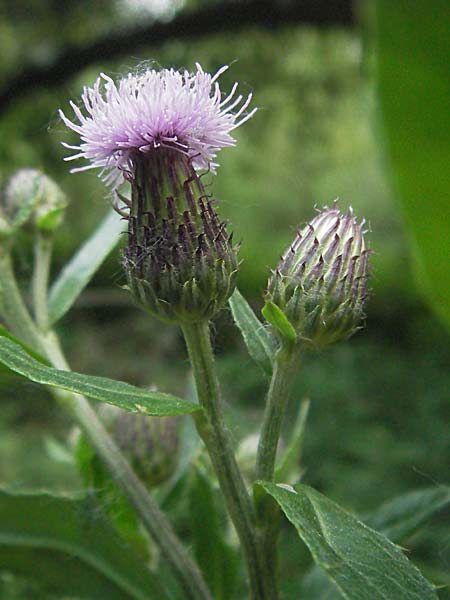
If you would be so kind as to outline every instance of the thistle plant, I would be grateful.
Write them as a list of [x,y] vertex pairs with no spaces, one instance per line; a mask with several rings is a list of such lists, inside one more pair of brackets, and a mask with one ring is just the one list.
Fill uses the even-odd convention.
[[[73,120],[60,110],[61,120],[81,138],[79,144],[63,144],[76,153],[65,159],[87,161],[72,171],[98,169],[120,218],[112,212],[49,289],[50,264],[53,240],[61,223],[65,200],[54,183],[30,170],[17,175],[6,188],[0,207],[0,317],[7,327],[0,331],[0,361],[11,369],[51,389],[56,399],[70,411],[112,480],[126,515],[130,509],[141,526],[123,528],[123,519],[108,512],[111,545],[120,548],[117,580],[122,592],[133,598],[202,600],[242,598],[242,592],[226,585],[239,562],[232,557],[242,552],[247,596],[253,600],[279,599],[277,544],[282,513],[294,524],[317,562],[346,598],[354,600],[429,600],[436,598],[434,590],[396,546],[308,486],[290,478],[292,458],[300,452],[308,404],[303,402],[297,422],[281,456],[277,457],[284,414],[295,375],[307,350],[319,350],[349,337],[361,327],[367,293],[369,251],[363,222],[358,223],[351,210],[343,215],[337,205],[324,209],[299,232],[268,280],[262,323],[235,287],[240,260],[227,223],[220,218],[220,205],[204,182],[206,173],[215,174],[219,150],[236,144],[231,132],[255,115],[250,96],[238,95],[236,83],[226,96],[218,83],[227,66],[209,76],[197,63],[196,72],[146,69],[115,82],[104,74],[83,91],[80,107],[72,101]],[[122,263],[126,286],[141,309],[164,322],[178,325],[183,332],[195,382],[198,403],[113,380],[70,372],[54,327],[117,241],[123,221],[127,228]],[[227,429],[211,340],[211,322],[228,303],[250,353],[270,378],[262,426],[252,440],[252,452],[245,452],[245,477],[236,457],[234,440]],[[236,549],[218,526],[194,557],[165,513],[165,501],[190,478],[182,469],[180,416],[191,416],[208,455],[224,506],[240,542]],[[13,235],[19,228],[35,237],[31,314],[17,283],[11,258]],[[190,467],[201,484],[195,497],[212,509],[216,490],[193,453]],[[168,564],[178,585],[177,590],[160,578],[155,555]],[[115,406],[95,411],[91,399]],[[132,545],[128,555],[122,552],[123,537]],[[150,536],[140,537],[142,525]],[[194,539],[206,540],[203,530]],[[208,526],[221,519],[208,519]]]

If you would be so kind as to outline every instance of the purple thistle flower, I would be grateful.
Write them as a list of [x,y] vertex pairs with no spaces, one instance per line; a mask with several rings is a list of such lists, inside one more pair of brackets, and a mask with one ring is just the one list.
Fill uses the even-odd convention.
[[198,62],[196,73],[180,72],[173,69],[164,69],[160,71],[149,69],[139,74],[130,74],[116,83],[105,74],[101,74],[91,88],[85,87],[81,97],[85,113],[73,102],[69,102],[79,123],[71,121],[61,109],[59,113],[64,123],[79,135],[82,141],[76,146],[62,143],[66,147],[77,152],[64,160],[87,159],[90,164],[72,169],[73,172],[100,167],[103,180],[114,190],[126,179],[133,175],[137,157],[159,148],[175,149],[188,158],[195,169],[215,171],[218,164],[215,160],[218,151],[223,147],[236,145],[231,132],[253,116],[257,108],[247,112],[252,96],[236,95],[237,83],[234,84],[229,94],[223,99],[218,80],[228,66],[223,66],[213,76],[204,72]]

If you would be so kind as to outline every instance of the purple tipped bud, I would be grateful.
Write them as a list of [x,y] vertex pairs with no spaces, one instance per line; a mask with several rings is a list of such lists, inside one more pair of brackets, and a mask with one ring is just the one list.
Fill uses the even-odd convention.
[[358,224],[351,210],[344,216],[335,205],[331,209],[326,207],[300,232],[282,257],[278,266],[269,281],[266,299],[280,308],[297,333],[299,340],[317,347],[323,347],[350,336],[359,328],[364,315],[363,310],[364,302],[367,296],[368,256],[370,252],[365,246],[363,224]]
[[234,289],[238,266],[237,251],[226,232],[226,224],[220,221],[210,200],[206,196],[201,178],[194,169],[190,159],[176,150],[161,148],[145,155],[138,154],[134,157],[131,206],[129,220],[128,245],[124,253],[124,264],[129,288],[137,300],[148,312],[167,322],[180,323],[211,319],[225,304]]

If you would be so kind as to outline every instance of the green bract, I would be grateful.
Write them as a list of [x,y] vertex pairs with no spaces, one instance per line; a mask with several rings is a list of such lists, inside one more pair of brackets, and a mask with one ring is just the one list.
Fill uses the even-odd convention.
[[136,157],[132,177],[132,197],[129,217],[128,244],[124,254],[124,265],[130,290],[141,305],[152,314],[167,322],[192,322],[210,319],[222,308],[234,290],[238,265],[237,252],[226,230],[226,223],[220,221],[212,203],[188,158],[178,151],[164,148]]
[[[288,337],[291,342],[292,335],[286,336],[287,327],[296,334],[298,339],[317,347],[323,347],[350,336],[359,328],[363,315],[363,306],[367,296],[368,256],[370,252],[365,246],[363,223],[358,224],[351,209],[344,217],[335,205],[330,209],[326,207],[303,230],[298,232],[294,241],[284,254],[278,266],[269,281],[266,296],[266,306],[263,313],[283,340]],[[278,319],[272,319],[271,314],[278,315]],[[283,316],[284,327],[279,326]]]

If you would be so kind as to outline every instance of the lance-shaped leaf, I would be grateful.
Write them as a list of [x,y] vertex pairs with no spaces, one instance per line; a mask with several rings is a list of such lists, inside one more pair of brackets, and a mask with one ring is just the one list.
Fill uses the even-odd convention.
[[[397,543],[401,543],[418,529],[434,515],[450,504],[450,488],[446,485],[409,492],[385,503],[372,513],[363,519],[366,524],[382,533],[392,541]],[[302,591],[304,596],[313,600],[334,600],[336,594],[334,586],[326,576],[325,572],[315,565],[307,574],[302,583]]]
[[401,549],[381,534],[371,529],[321,494],[308,486],[299,485],[294,488],[280,484],[261,483],[262,488],[276,500],[287,517],[295,527],[299,535],[308,547],[316,563],[324,569],[330,579],[334,582],[344,598],[350,600],[437,600],[435,588],[422,576],[420,572],[406,557]]
[[119,242],[120,234],[124,228],[124,223],[115,211],[111,210],[103,221],[93,234],[81,247],[61,272],[51,288],[49,294],[49,320],[52,325],[66,314],[108,255]]
[[164,600],[169,597],[157,575],[148,571],[146,565],[116,533],[107,520],[92,496],[56,496],[46,493],[24,494],[0,490],[0,567],[18,575],[37,580],[47,592],[73,596],[87,600],[95,598],[107,598],[113,600]]
[[144,390],[123,382],[102,377],[92,376],[51,368],[39,362],[26,353],[23,348],[10,339],[0,336],[0,362],[17,373],[37,383],[46,385],[85,395],[89,398],[111,404],[134,413],[140,413],[152,416],[174,416],[192,413],[201,409],[201,407],[169,394]]
[[246,300],[237,288],[230,298],[229,303],[235,323],[240,330],[250,355],[269,377],[272,372],[272,359],[276,350],[276,346],[275,341],[269,332],[259,320]]

